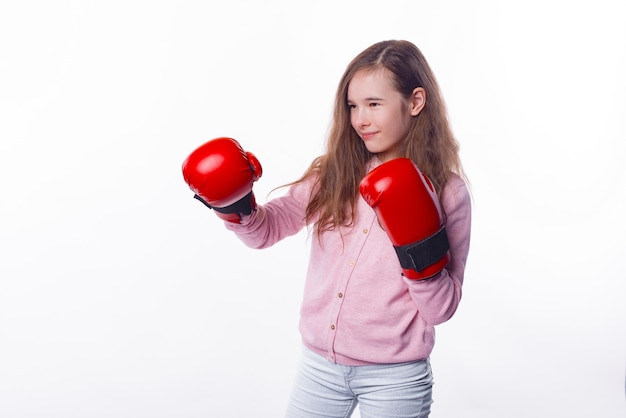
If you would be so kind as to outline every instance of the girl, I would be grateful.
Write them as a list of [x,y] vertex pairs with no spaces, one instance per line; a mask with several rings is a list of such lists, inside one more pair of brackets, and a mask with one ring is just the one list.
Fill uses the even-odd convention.
[[[379,42],[366,49],[349,64],[339,83],[326,153],[314,160],[301,179],[290,184],[286,194],[258,207],[248,194],[248,210],[240,211],[236,219],[225,223],[247,246],[264,249],[312,224],[313,228],[311,251],[301,309],[300,328],[303,344],[301,360],[286,414],[287,418],[314,417],[349,417],[358,403],[362,417],[428,417],[432,400],[432,377],[429,360],[434,343],[434,327],[450,319],[458,307],[469,248],[471,205],[455,140],[446,115],[446,109],[433,73],[419,49],[409,41]],[[374,211],[359,194],[359,182],[374,168],[399,157],[409,158],[431,180],[443,211],[449,246],[450,260],[441,272],[425,280],[412,280],[402,275],[398,257],[386,232],[381,228]]]

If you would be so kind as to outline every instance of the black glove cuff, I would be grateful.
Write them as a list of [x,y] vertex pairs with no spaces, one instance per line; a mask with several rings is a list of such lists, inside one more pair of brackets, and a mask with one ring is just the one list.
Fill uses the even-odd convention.
[[449,249],[449,243],[446,231],[443,225],[440,230],[433,235],[421,241],[403,246],[394,246],[400,262],[402,269],[411,269],[419,272],[435,263],[445,256]]
[[254,208],[254,200],[253,193],[251,190],[246,196],[234,203],[228,206],[224,207],[218,207],[212,206],[201,197],[198,194],[193,197],[203,203],[207,207],[216,211],[217,212],[227,214],[238,213],[244,215],[249,215],[253,212]]

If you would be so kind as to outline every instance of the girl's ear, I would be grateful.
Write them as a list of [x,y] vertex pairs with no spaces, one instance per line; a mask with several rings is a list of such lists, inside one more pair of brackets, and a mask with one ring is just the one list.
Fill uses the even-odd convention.
[[425,105],[426,101],[426,93],[424,87],[418,87],[413,90],[410,103],[411,105],[410,112],[411,116],[417,116],[421,111]]

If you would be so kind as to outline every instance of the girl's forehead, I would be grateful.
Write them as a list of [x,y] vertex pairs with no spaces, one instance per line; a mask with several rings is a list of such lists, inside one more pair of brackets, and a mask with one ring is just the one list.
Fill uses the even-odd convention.
[[363,69],[356,72],[348,85],[348,94],[360,92],[394,90],[394,85],[391,79],[388,71],[377,69]]
[[390,71],[383,67],[366,67],[358,70],[354,73],[353,80],[356,76],[361,77],[370,76],[371,78],[391,80],[391,75]]

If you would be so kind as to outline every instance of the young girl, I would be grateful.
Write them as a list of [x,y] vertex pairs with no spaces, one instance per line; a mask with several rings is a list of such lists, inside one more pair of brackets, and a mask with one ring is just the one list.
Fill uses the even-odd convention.
[[[185,178],[201,200],[215,211],[246,245],[255,248],[266,248],[308,226],[312,226],[310,259],[301,310],[300,329],[303,346],[301,360],[287,410],[286,417],[349,417],[358,403],[362,417],[426,417],[430,414],[432,379],[429,358],[434,344],[435,326],[450,319],[458,307],[470,240],[471,204],[458,153],[458,145],[452,133],[437,82],[427,62],[416,46],[407,41],[382,41],[366,49],[348,65],[337,90],[333,121],[325,154],[315,159],[300,180],[290,184],[287,193],[261,206],[256,205],[251,185],[261,174],[261,167],[254,156],[241,150],[234,139],[235,155],[242,163],[228,174],[217,167],[215,176],[223,181],[246,171],[247,178],[227,192],[202,190],[202,185],[189,174],[198,163],[190,156],[184,166]],[[434,274],[419,280],[405,276],[398,253],[376,212],[359,192],[364,178],[376,168],[399,158],[408,158],[430,179],[447,237],[447,263]],[[420,223],[421,219],[407,219],[406,225]],[[409,198],[413,191],[402,192]],[[203,155],[214,153],[205,149]]]

